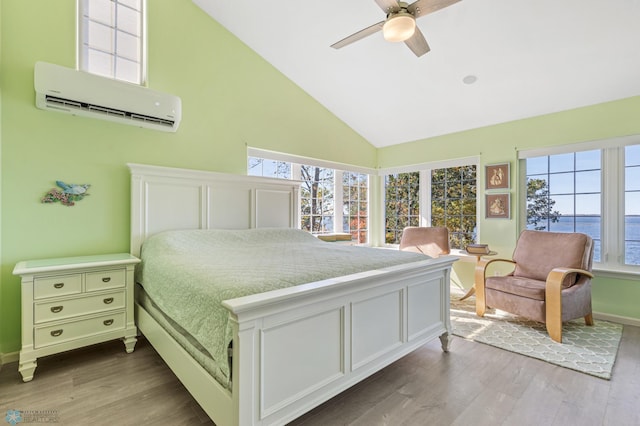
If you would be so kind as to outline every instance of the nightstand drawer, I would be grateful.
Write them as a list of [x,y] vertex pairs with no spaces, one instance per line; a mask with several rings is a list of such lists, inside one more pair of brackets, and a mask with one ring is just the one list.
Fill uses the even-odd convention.
[[73,299],[60,300],[49,302],[41,302],[35,303],[34,310],[34,323],[40,323],[93,313],[110,310],[121,309],[125,307],[125,291],[121,290],[87,297],[77,297]]
[[60,324],[34,328],[34,348],[38,348],[70,341],[77,339],[114,331],[120,329],[124,329],[125,323],[125,311],[120,311],[100,316],[73,322],[68,322]]
[[34,298],[36,299],[61,296],[80,293],[82,289],[82,274],[74,274],[72,275],[62,275],[51,277],[36,278],[34,281]]
[[111,288],[124,287],[126,282],[126,270],[122,269],[116,269],[112,270],[107,270],[96,272],[86,273],[86,291],[92,291],[103,290]]

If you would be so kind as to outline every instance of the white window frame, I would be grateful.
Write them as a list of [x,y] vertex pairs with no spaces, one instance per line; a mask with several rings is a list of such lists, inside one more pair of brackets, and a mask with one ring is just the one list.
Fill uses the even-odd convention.
[[518,159],[520,163],[520,173],[519,206],[521,210],[519,226],[521,230],[526,229],[526,162],[527,158],[594,150],[602,150],[602,187],[601,206],[602,218],[601,241],[601,262],[594,262],[593,269],[601,276],[616,278],[629,279],[631,274],[635,279],[640,273],[640,265],[627,265],[623,264],[625,239],[624,228],[625,208],[624,204],[625,176],[624,147],[630,145],[640,145],[640,135],[628,136],[552,147],[522,150],[518,150]]
[[[120,80],[133,84],[146,85],[147,73],[147,21],[146,16],[147,4],[146,0],[140,0],[140,13],[141,15],[139,39],[140,37],[139,56],[136,60],[139,64],[139,74],[136,82],[117,78],[117,60],[118,56],[117,51],[104,52],[114,57],[112,73],[106,77]],[[89,0],[77,0],[76,6],[77,26],[77,50],[76,55],[77,69],[87,72],[91,72],[89,65],[88,44],[86,40],[88,36],[87,22],[84,16]],[[120,3],[120,0],[104,0],[105,2],[116,3]],[[117,21],[111,28],[118,30]],[[128,7],[123,1],[123,7]],[[103,74],[98,75],[105,76]]]
[[[378,175],[382,177],[383,182],[380,186],[381,213],[382,213],[380,233],[384,246],[389,247],[398,247],[398,244],[387,244],[384,238],[385,232],[385,219],[384,214],[386,202],[385,197],[386,194],[384,180],[384,176],[390,174],[419,172],[419,190],[420,226],[431,227],[431,219],[430,215],[431,209],[431,171],[433,170],[469,166],[476,166],[476,186],[480,180],[480,158],[477,156],[459,158],[441,161],[431,162],[414,165],[382,169],[378,170]],[[477,236],[478,241],[481,241],[479,193],[476,191],[476,214]]]
[[247,147],[247,158],[252,157],[262,158],[275,161],[287,162],[291,164],[291,180],[301,180],[301,176],[300,169],[301,165],[308,165],[316,167],[334,169],[334,233],[350,232],[343,229],[343,213],[342,209],[343,197],[343,188],[342,184],[344,171],[362,173],[368,175],[367,189],[367,210],[368,214],[367,239],[367,244],[371,243],[371,214],[372,210],[371,199],[371,178],[376,175],[376,170],[363,167],[334,162],[261,149],[251,147]]

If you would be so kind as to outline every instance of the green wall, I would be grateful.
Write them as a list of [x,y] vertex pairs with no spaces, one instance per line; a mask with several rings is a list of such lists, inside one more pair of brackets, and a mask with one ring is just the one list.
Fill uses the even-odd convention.
[[2,160],[2,89],[4,85],[3,83],[2,63],[2,8],[0,4],[0,367],[2,363],[2,346],[3,326],[4,322],[2,319],[2,296],[3,292],[1,267],[2,253],[2,196],[2,167],[1,169]]
[[[637,116],[640,109],[640,96],[626,99],[497,125],[380,149],[378,153],[379,168],[383,168],[478,155],[480,159],[480,171],[484,171],[484,165],[507,162],[511,164],[511,186],[512,220],[484,219],[484,173],[479,173],[478,192],[480,199],[480,241],[488,244],[502,256],[510,258],[520,231],[517,204],[518,171],[517,150],[537,148],[640,134],[640,121]],[[594,311],[636,319],[640,320],[640,279],[619,279],[597,273],[593,285],[592,298]],[[467,286],[472,282],[472,265],[458,262],[454,267]]]
[[[129,251],[129,175],[126,163],[132,162],[211,170],[242,174],[246,172],[246,145],[366,167],[390,167],[479,154],[483,164],[508,161],[515,167],[516,148],[530,148],[640,133],[640,122],[631,118],[640,107],[640,97],[456,134],[377,150],[196,7],[190,0],[148,1],[149,87],[181,96],[183,104],[183,120],[177,133],[171,134],[39,110],[34,105],[33,68],[37,60],[73,67],[75,63],[75,0],[2,0],[0,7],[0,204],[2,208],[0,216],[0,355],[20,350],[19,279],[11,274],[15,263],[24,259]],[[638,305],[640,286],[637,281],[597,278],[594,290],[594,309],[639,319]],[[517,220],[481,221],[481,239],[502,253],[511,253],[517,237]],[[58,180],[91,184],[90,195],[73,207],[40,203],[40,199]],[[513,166],[511,179],[517,177]]]
[[[1,43],[0,68],[2,103],[0,126],[2,200],[0,310],[0,354],[20,350],[19,279],[11,274],[15,263],[25,259],[129,251],[129,174],[126,164],[132,162],[246,174],[246,145],[374,168],[377,160],[376,149],[204,13],[189,0],[148,1],[148,85],[153,89],[179,95],[183,103],[183,120],[177,133],[166,133],[114,123],[39,110],[34,104],[33,71],[36,60],[75,67],[75,0],[2,0],[0,12]],[[41,197],[54,186],[57,179],[73,183],[91,183],[90,195],[72,207],[40,203]]]

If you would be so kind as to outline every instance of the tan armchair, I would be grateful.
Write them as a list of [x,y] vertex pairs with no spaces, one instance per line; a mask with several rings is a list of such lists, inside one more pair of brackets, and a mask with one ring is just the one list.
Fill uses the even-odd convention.
[[[483,317],[487,307],[495,308],[544,323],[551,338],[558,342],[562,343],[562,323],[577,318],[584,317],[587,325],[593,325],[591,301],[591,288],[593,249],[593,242],[590,236],[579,233],[560,233],[526,230],[521,233],[511,260],[503,259],[483,259],[478,263],[475,273],[476,297],[476,314]],[[488,266],[495,262],[509,262],[516,266],[513,272],[506,276],[488,276],[486,271]]]
[[400,243],[399,249],[403,251],[408,251],[422,253],[431,257],[436,257],[450,253],[449,236],[447,227],[406,227],[403,231]]

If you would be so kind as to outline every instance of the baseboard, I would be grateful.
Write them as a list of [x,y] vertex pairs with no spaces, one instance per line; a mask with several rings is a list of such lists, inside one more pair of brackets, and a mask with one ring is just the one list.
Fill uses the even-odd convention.
[[17,350],[16,352],[8,353],[4,354],[0,353],[0,367],[1,369],[2,365],[20,361],[19,360],[19,353]]
[[640,319],[627,317],[616,315],[604,313],[594,312],[593,315],[594,319],[599,319],[603,320],[617,323],[625,325],[635,326],[640,327]]

